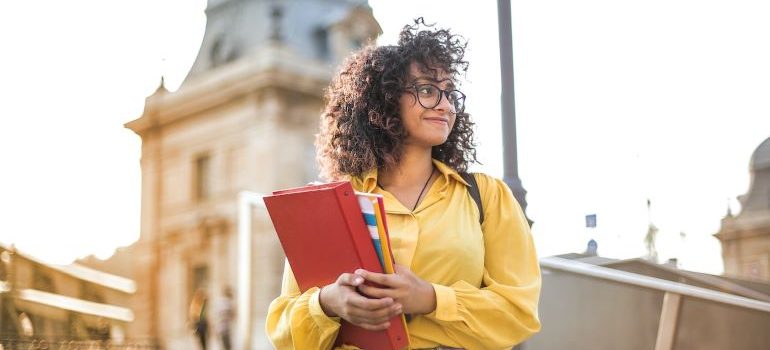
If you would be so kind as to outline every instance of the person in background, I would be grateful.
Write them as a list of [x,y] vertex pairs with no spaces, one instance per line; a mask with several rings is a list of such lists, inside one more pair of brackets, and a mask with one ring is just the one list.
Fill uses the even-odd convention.
[[202,350],[207,350],[207,335],[208,331],[207,308],[208,299],[204,289],[198,289],[194,292],[189,309],[189,317],[193,330],[197,337]]
[[[537,313],[541,279],[539,265],[527,220],[507,185],[502,180],[478,172],[470,183],[462,178],[476,158],[472,122],[465,108],[466,95],[461,92],[459,78],[469,67],[464,58],[466,46],[465,40],[446,29],[437,29],[418,18],[413,25],[403,27],[397,45],[366,47],[350,56],[327,90],[327,100],[316,145],[323,178],[332,181],[349,180],[357,191],[381,194],[384,198],[396,273],[383,274],[360,270],[343,273],[334,283],[300,292],[289,265],[285,265],[281,294],[270,304],[265,330],[276,349],[330,349],[333,345],[342,319],[369,330],[386,330],[393,315],[407,314],[411,349],[509,349],[541,329]],[[480,191],[481,206],[477,206],[470,193],[472,185]],[[363,285],[366,280],[380,286]]]
[[222,342],[223,348],[225,350],[230,350],[232,347],[231,336],[233,323],[235,320],[235,312],[232,289],[228,286],[223,289],[222,296],[218,301],[217,305],[218,329],[219,336]]

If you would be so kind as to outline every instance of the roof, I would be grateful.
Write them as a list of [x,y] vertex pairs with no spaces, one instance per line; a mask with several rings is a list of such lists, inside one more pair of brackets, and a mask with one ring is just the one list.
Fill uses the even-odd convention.
[[197,57],[183,85],[196,76],[220,66],[244,57],[259,48],[277,42],[285,46],[303,57],[327,61],[331,57],[324,57],[328,39],[322,35],[328,27],[346,19],[349,15],[358,11],[364,11],[369,19],[369,26],[379,33],[381,29],[371,13],[371,9],[366,0],[305,0],[283,1],[247,0],[210,1],[206,11],[207,22],[205,31]]
[[19,257],[45,267],[62,273],[71,277],[125,293],[131,294],[136,292],[136,284],[133,280],[123,277],[111,274],[94,269],[75,263],[67,265],[59,265],[47,263],[30,255],[28,255],[14,248],[12,249],[0,244],[0,250],[13,251],[14,256]]
[[[762,142],[755,150],[752,155],[750,163],[750,168],[751,178],[749,188],[746,194],[738,197],[741,203],[741,210],[736,219],[742,223],[749,224],[753,219],[754,213],[759,213],[759,217],[770,218],[770,202],[768,194],[768,188],[770,188],[770,137]],[[748,213],[753,213],[750,215],[744,215]]]
[[750,163],[750,170],[754,171],[762,169],[770,169],[770,137],[765,140],[757,147],[752,155]]

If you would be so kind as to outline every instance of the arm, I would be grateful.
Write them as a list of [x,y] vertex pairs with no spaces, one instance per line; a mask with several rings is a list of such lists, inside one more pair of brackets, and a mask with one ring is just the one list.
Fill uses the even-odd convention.
[[426,316],[434,320],[444,327],[450,337],[460,345],[467,348],[503,348],[522,342],[540,329],[537,311],[541,282],[539,265],[529,227],[523,212],[505,183],[487,176],[477,176],[486,218],[482,226],[485,244],[485,266],[481,289],[460,280],[451,286],[435,285],[437,304],[436,310]]
[[285,264],[281,295],[272,302],[269,308],[266,327],[269,338],[277,349],[330,349],[334,344],[340,325],[340,317],[367,330],[382,330],[389,326],[388,320],[401,312],[401,305],[394,302],[392,298],[370,299],[360,295],[355,289],[365,281],[356,275],[348,273],[342,273],[335,282],[321,288],[312,288],[301,294],[289,265]]
[[396,275],[385,275],[362,271],[356,273],[388,288],[360,287],[364,293],[376,297],[392,297],[398,302],[403,304],[405,313],[422,314],[439,325],[446,338],[440,341],[445,345],[473,349],[495,349],[508,348],[524,340],[539,330],[540,323],[536,314],[540,288],[540,275],[539,266],[526,219],[507,186],[501,181],[485,176],[478,180],[483,199],[485,218],[483,226],[485,254],[482,286],[478,287],[461,280],[451,285],[430,284],[416,276],[405,267],[399,267]]
[[320,288],[312,288],[301,294],[289,264],[285,263],[282,282],[281,293],[277,298],[272,301],[269,307],[266,323],[266,332],[273,346],[277,349],[331,349],[340,326],[340,317],[329,317],[322,310],[319,300]]

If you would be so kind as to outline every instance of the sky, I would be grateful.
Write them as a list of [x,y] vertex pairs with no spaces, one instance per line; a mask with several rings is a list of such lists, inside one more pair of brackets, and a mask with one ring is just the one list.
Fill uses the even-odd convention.
[[[713,236],[727,210],[741,211],[736,196],[746,193],[749,183],[748,163],[753,150],[770,135],[770,20],[770,6],[763,1],[689,1],[548,0],[512,2],[514,72],[520,177],[527,192],[528,216],[535,221],[532,230],[540,256],[583,251],[589,238],[599,241],[599,254],[620,259],[645,255],[643,239],[650,221],[660,229],[658,247],[662,261],[676,256],[684,269],[715,273],[723,271],[719,243]],[[205,27],[205,0],[49,1],[4,3],[0,16],[0,40],[5,46],[0,65],[0,241],[50,262],[64,263],[91,253],[106,259],[116,247],[128,245],[139,237],[140,175],[140,139],[122,124],[141,116],[145,98],[156,89],[162,75],[169,90],[176,91],[196,57]],[[502,135],[500,129],[500,80],[496,1],[404,1],[369,0],[383,31],[379,44],[393,44],[401,27],[420,15],[467,38],[470,67],[462,85],[469,111],[477,124],[478,155],[482,163],[473,169],[502,177]],[[597,214],[597,228],[585,229],[586,214]]]

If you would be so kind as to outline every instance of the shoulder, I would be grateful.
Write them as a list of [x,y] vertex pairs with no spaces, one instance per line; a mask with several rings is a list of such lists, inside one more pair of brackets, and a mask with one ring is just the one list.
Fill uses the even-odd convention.
[[486,207],[493,206],[501,207],[506,210],[511,209],[521,210],[520,207],[511,190],[504,180],[494,176],[484,173],[473,173],[478,186],[482,202]]
[[472,173],[478,185],[480,191],[483,196],[506,191],[510,192],[506,183],[501,179],[485,173],[480,172]]

